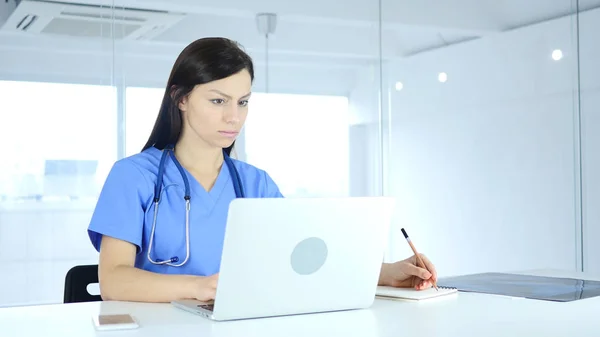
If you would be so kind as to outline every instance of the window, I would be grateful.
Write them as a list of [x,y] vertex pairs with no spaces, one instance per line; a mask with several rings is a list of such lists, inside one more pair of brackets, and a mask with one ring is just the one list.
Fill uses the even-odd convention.
[[347,196],[349,192],[349,118],[348,101],[347,97],[288,94],[276,94],[254,93],[249,103],[249,113],[245,127],[244,150],[248,162],[265,170],[270,174],[286,197],[329,196]]
[[126,110],[126,131],[125,135],[126,151],[126,157],[140,152],[149,137],[157,117],[164,94],[164,89],[154,88],[132,87],[126,87],[126,94],[125,102]]
[[4,146],[0,169],[0,284],[0,307],[5,306],[62,302],[65,274],[74,265],[97,263],[97,253],[89,242],[86,229],[99,192],[109,170],[117,157],[116,90],[110,86],[14,81],[0,81],[2,96],[0,103],[0,142]]
[[91,197],[95,198],[98,190],[116,157],[116,134],[115,91],[113,87],[107,86],[55,83],[0,81],[0,90],[3,94],[0,103],[0,142],[5,145],[0,174],[0,200],[44,199]]
[[[284,196],[346,196],[349,192],[349,122],[348,98],[339,96],[324,96],[292,94],[277,94],[254,92],[250,100],[249,113],[244,130],[237,142],[236,157],[267,171],[279,186]],[[164,89],[127,87],[126,92],[126,156],[138,153],[148,139],[160,107]]]

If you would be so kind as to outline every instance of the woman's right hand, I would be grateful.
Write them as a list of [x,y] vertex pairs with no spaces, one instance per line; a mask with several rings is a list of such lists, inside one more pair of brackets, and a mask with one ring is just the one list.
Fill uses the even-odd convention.
[[211,301],[215,299],[218,280],[218,273],[210,276],[198,277],[194,285],[193,295],[195,299],[200,301],[205,302]]

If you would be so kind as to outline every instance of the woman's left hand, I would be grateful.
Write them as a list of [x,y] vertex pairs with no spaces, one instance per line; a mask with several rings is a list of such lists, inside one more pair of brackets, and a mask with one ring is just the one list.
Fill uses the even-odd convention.
[[426,265],[426,269],[418,266],[415,254],[411,257],[404,260],[393,263],[384,263],[382,266],[379,281],[379,285],[384,286],[401,287],[406,288],[413,287],[418,290],[429,288],[437,281],[437,274],[434,265],[429,261],[427,257],[420,253],[421,258]]

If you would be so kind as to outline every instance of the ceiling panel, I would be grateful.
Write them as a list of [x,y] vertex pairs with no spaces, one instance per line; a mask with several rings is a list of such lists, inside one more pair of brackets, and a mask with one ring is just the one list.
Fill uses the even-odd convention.
[[[338,0],[313,0],[293,1],[271,0],[222,0],[218,1],[198,0],[80,0],[79,3],[96,4],[108,6],[142,8],[186,13],[187,17],[152,40],[141,42],[129,42],[130,46],[124,49],[134,54],[155,58],[171,58],[191,41],[204,36],[226,36],[238,41],[260,62],[265,59],[265,38],[257,31],[255,14],[266,10],[278,14],[277,30],[269,40],[269,58],[272,64],[284,65],[288,64],[302,65],[316,69],[325,67],[348,68],[376,63],[380,55],[379,41],[378,0],[347,0],[342,3]],[[383,31],[381,51],[384,58],[402,57],[519,27],[535,23],[539,21],[562,16],[574,11],[575,0],[487,0],[382,0]],[[581,10],[598,7],[600,0],[580,0]],[[84,46],[86,41],[74,39],[74,46]]]

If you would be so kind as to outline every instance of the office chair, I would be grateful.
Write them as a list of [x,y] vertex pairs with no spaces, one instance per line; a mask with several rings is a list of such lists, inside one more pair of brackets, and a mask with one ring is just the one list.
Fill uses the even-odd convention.
[[91,295],[87,290],[87,286],[90,284],[98,283],[98,265],[80,265],[72,268],[68,271],[65,278],[64,299],[64,303],[88,302],[97,301],[102,301],[101,296],[99,295]]

